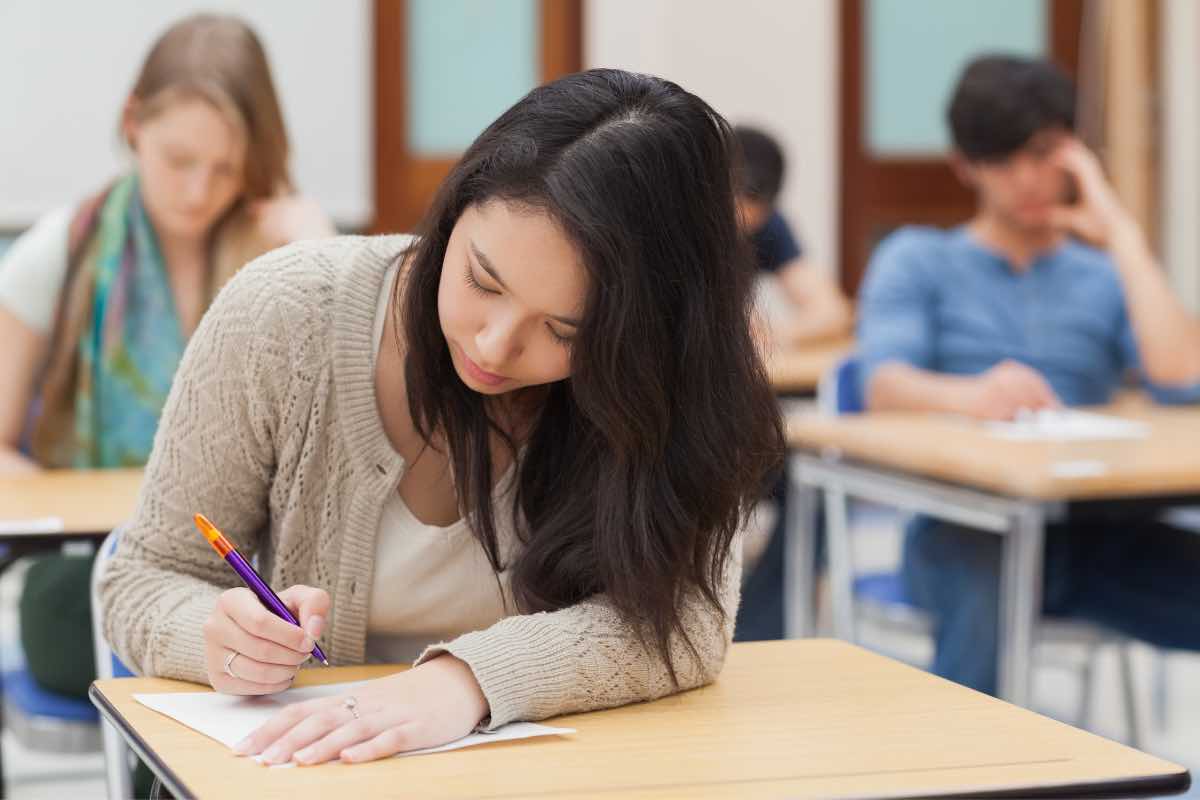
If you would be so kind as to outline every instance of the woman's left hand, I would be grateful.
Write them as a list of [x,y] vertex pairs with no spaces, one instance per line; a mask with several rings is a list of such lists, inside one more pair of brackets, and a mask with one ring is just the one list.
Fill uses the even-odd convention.
[[[350,693],[289,705],[233,748],[240,755],[260,754],[269,765],[294,761],[303,765],[313,765],[336,759],[349,763],[368,761],[400,753],[449,743],[469,734],[488,713],[487,701],[467,663],[446,653],[413,669],[368,682]],[[353,697],[357,718],[346,701]]]

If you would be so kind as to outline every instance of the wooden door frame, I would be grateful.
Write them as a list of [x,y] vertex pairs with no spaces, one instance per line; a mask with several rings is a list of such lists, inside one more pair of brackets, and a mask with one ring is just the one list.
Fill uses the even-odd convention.
[[[974,206],[974,195],[958,181],[945,158],[895,158],[873,163],[864,150],[864,25],[866,0],[840,0],[841,80],[840,122],[843,142],[841,160],[839,226],[840,280],[845,291],[853,297],[864,274],[868,254],[865,242],[869,224],[876,221],[891,223],[916,222],[947,225],[962,221]],[[1050,0],[1049,50],[1053,61],[1074,77],[1078,69],[1083,0]],[[938,204],[923,207],[920,220],[912,217],[912,198],[921,194],[938,198]]]
[[[417,157],[408,147],[407,107],[409,91],[407,69],[407,0],[373,0],[373,42],[374,162],[373,177],[374,217],[369,229],[373,233],[411,231],[423,215],[427,202],[456,161],[456,157],[432,158]],[[539,0],[541,79],[545,82],[582,69],[583,0]]]

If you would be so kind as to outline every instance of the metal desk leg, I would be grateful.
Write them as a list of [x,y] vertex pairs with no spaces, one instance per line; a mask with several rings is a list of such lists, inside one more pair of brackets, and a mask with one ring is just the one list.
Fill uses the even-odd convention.
[[816,565],[815,561],[817,490],[798,480],[794,462],[789,462],[790,486],[787,509],[784,576],[785,635],[788,639],[812,636],[815,632],[814,590],[816,583]]
[[[7,553],[0,556],[0,577],[16,560],[18,555],[13,548]],[[4,800],[7,796],[6,791],[2,742],[0,742],[0,800]],[[4,729],[4,718],[3,709],[5,701],[3,687],[3,670],[0,668],[0,738]],[[0,630],[0,639],[6,638],[5,631]]]
[[848,521],[848,504],[846,492],[839,486],[827,488],[824,493],[827,549],[829,556],[829,575],[831,587],[832,615],[835,636],[839,639],[851,642],[856,641],[853,586],[854,571]]
[[1001,577],[1001,627],[998,653],[999,663],[999,693],[1002,698],[1021,706],[1029,706],[1031,691],[1031,657],[1036,623],[1042,607],[1042,596],[1045,525],[1044,512],[1039,504],[1025,504],[1012,517],[1010,531],[1003,544],[1003,565]]

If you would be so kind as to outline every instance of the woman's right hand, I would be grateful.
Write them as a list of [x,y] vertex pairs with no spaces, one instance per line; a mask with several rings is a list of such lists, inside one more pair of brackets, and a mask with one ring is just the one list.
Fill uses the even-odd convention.
[[6,476],[31,473],[39,471],[39,466],[32,460],[22,454],[14,448],[0,444],[0,476]]
[[[219,692],[242,695],[258,695],[279,692],[290,686],[300,666],[310,657],[316,638],[320,636],[330,605],[330,597],[324,590],[297,584],[278,594],[301,623],[301,627],[294,626],[269,611],[248,588],[240,587],[223,592],[203,628],[205,644],[205,661],[210,684]],[[236,653],[227,672],[226,665],[231,653]]]

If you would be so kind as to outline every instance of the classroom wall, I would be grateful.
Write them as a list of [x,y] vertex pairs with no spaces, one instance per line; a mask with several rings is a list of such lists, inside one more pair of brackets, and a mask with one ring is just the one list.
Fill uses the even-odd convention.
[[837,0],[741,0],[733,5],[725,0],[586,0],[584,28],[584,60],[587,67],[610,66],[652,73],[673,80],[702,97],[731,121],[759,125],[779,138],[789,160],[789,173],[780,206],[800,232],[813,260],[830,268],[837,263],[838,165],[838,92]]
[[1200,5],[1193,0],[1165,0],[1162,6],[1162,46],[1160,50],[1160,72],[1163,77],[1161,112],[1162,152],[1163,169],[1160,206],[1163,210],[1161,241],[1163,257],[1174,286],[1186,304],[1194,311],[1200,310],[1200,216],[1200,84],[1195,79],[1200,73]]
[[[201,7],[236,11],[255,25],[266,44],[293,137],[295,177],[302,188],[316,197],[342,226],[361,226],[371,217],[370,1],[304,2],[302,15],[292,0],[222,0],[201,4],[185,0],[78,2],[67,0],[2,0],[0,12],[0,231],[22,229],[44,212],[93,190],[121,168],[124,156],[114,133],[118,108],[153,37],[172,20]],[[837,263],[838,163],[838,0],[744,0],[733,6],[721,0],[585,0],[584,64],[641,70],[669,77],[706,98],[732,121],[759,124],[781,138],[791,166],[780,206],[799,228],[814,260],[830,267]],[[1191,308],[1200,308],[1200,108],[1200,7],[1192,0],[1165,0],[1163,10],[1163,199],[1162,252],[1175,285]],[[321,57],[314,57],[313,41],[321,41]]]
[[371,176],[371,3],[367,0],[339,0],[333,3],[286,0],[181,0],[78,2],[74,0],[0,0],[0,230],[20,230],[45,212],[97,190],[127,163],[115,132],[120,108],[155,37],[176,19],[200,9],[235,12],[254,25],[267,51],[293,142],[293,175],[300,188],[314,197],[343,227],[363,226],[372,217]]
[[[735,14],[724,0],[588,0],[585,5],[585,63],[589,66],[612,66],[661,74],[700,94],[731,120],[762,124],[782,140],[791,168],[781,205],[786,214],[799,226],[814,259],[828,266],[837,264],[839,152],[838,85],[839,64],[837,0],[746,0],[737,4]],[[1200,27],[1200,5],[1193,0],[1164,0],[1160,54],[1164,93],[1160,111],[1163,160],[1161,240],[1158,247],[1176,290],[1191,309],[1200,312],[1200,137]]]

